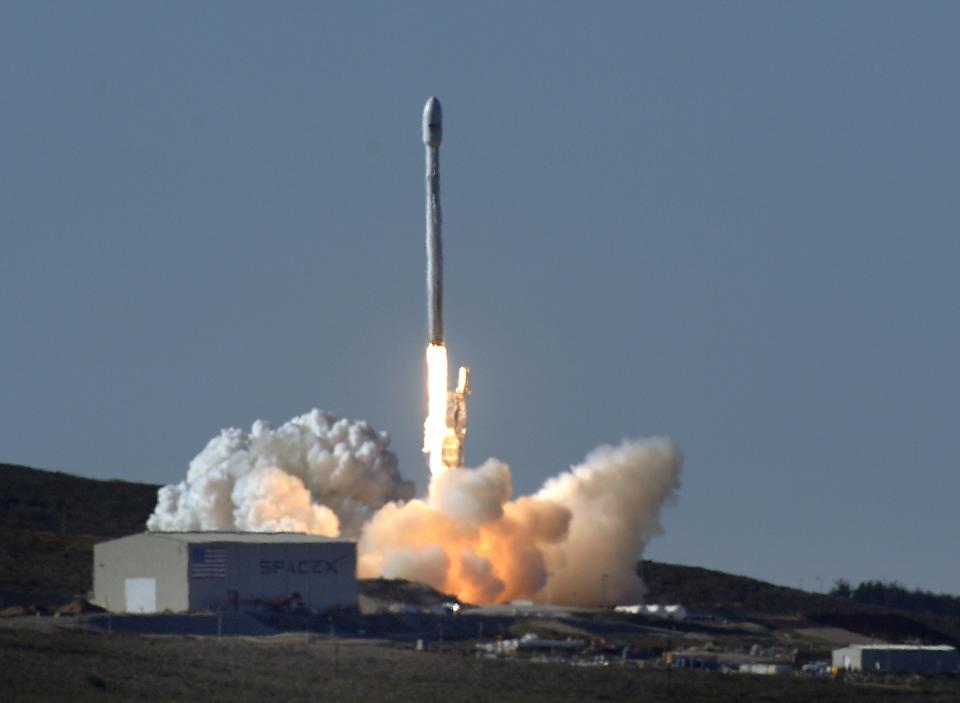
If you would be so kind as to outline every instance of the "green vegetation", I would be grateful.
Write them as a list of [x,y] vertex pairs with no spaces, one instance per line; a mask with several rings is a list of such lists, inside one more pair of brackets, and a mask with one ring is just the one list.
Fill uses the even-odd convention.
[[960,597],[917,589],[911,590],[896,582],[866,581],[859,584],[856,588],[852,588],[848,582],[841,580],[836,582],[834,588],[830,591],[830,595],[838,598],[849,599],[861,604],[882,606],[906,611],[923,612],[960,618]]
[[65,473],[44,471],[16,465],[0,464],[0,528],[16,529],[65,534],[94,535],[107,538],[117,537],[143,530],[146,520],[155,506],[159,486],[121,481],[103,481],[73,476]]
[[637,568],[649,590],[647,597],[649,602],[664,603],[681,603],[688,608],[715,608],[750,611],[772,614],[800,614],[810,612],[854,612],[862,609],[845,599],[772,584],[751,578],[697,567],[676,565],[644,560]]
[[93,545],[102,538],[88,535],[63,535],[56,533],[0,528],[0,591],[13,591],[21,593],[44,593],[85,594],[92,586],[92,561]]
[[92,549],[96,542],[144,530],[145,522],[156,502],[157,486],[119,481],[99,481],[56,472],[49,472],[16,465],[0,464],[0,591],[85,594],[92,586]]
[[[871,586],[863,591],[863,600],[843,596],[844,591],[819,594],[771,584],[744,576],[734,575],[702,568],[667,564],[645,560],[637,567],[649,589],[648,600],[652,602],[679,602],[690,608],[715,608],[769,615],[798,616],[819,624],[846,629],[864,635],[894,642],[915,641],[928,643],[960,645],[960,617],[929,610],[921,612],[917,604],[925,601],[921,597],[916,599],[910,609],[890,604],[898,597],[906,601],[896,590],[889,590],[890,597],[879,597]],[[945,596],[936,596],[940,600],[960,600]]]

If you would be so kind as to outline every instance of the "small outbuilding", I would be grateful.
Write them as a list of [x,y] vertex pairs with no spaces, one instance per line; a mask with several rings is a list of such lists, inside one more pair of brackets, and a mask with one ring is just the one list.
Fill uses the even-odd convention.
[[833,667],[838,670],[874,672],[934,673],[941,672],[955,672],[958,667],[958,653],[954,647],[946,645],[927,646],[917,645],[868,644],[856,644],[833,651]]
[[354,541],[295,533],[183,532],[145,532],[97,544],[94,548],[94,603],[113,612],[140,613],[239,610],[268,607],[306,607],[323,610],[333,607],[355,607],[357,603],[356,545]]

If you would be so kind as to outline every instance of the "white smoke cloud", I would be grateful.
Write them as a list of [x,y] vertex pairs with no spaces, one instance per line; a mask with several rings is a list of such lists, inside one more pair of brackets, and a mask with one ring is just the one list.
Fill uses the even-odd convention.
[[632,440],[596,449],[581,464],[547,481],[541,490],[532,496],[513,498],[509,466],[493,458],[475,469],[452,469],[432,477],[427,498],[413,500],[413,485],[401,478],[387,435],[375,432],[367,423],[348,421],[316,409],[273,430],[265,422],[255,422],[249,434],[237,429],[222,430],[191,463],[185,481],[162,488],[147,528],[156,531],[207,530],[290,531],[358,538],[358,572],[361,577],[403,578],[422,582],[472,603],[503,602],[524,597],[569,604],[596,604],[636,601],[644,591],[634,567],[649,539],[661,533],[660,510],[676,496],[682,457],[669,439]]
[[302,532],[336,537],[339,533],[339,518],[329,507],[314,503],[302,480],[276,467],[262,467],[238,477],[231,494],[232,503],[236,506],[234,513],[236,528],[242,531],[273,531]]
[[365,422],[349,421],[316,409],[273,429],[264,421],[256,421],[249,433],[234,428],[223,430],[191,461],[185,481],[160,488],[157,505],[146,526],[151,531],[229,530],[298,531],[328,535],[357,536],[364,522],[386,503],[410,499],[415,491],[412,483],[401,479],[387,433],[378,433]]

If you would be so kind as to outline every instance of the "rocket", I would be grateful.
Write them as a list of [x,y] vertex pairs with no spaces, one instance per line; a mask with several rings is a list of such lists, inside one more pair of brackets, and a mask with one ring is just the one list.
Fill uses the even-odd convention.
[[443,285],[442,220],[440,201],[439,162],[439,148],[442,137],[442,112],[439,100],[435,97],[430,97],[423,110],[422,133],[426,154],[426,228],[428,340],[431,345],[443,345]]
[[[428,377],[433,378],[433,371],[437,373],[438,386],[434,389],[432,381],[428,383],[428,405],[436,397],[439,407],[431,405],[425,425],[424,452],[429,454],[437,450],[443,465],[448,468],[464,466],[464,445],[467,429],[467,399],[471,392],[469,368],[460,366],[456,390],[447,391],[447,360],[443,328],[443,282],[442,223],[439,176],[439,148],[442,138],[442,112],[439,100],[432,96],[425,104],[422,121],[422,136],[426,154],[426,236],[427,270],[428,356]],[[433,441],[432,430],[437,430],[442,438],[442,446],[438,451]],[[435,360],[432,371],[430,360],[432,355]],[[439,428],[434,427],[431,418],[437,422]]]

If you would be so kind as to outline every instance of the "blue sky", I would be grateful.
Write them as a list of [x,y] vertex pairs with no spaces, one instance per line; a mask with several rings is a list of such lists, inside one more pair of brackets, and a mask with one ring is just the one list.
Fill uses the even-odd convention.
[[404,473],[422,485],[424,298],[422,104],[433,93],[444,101],[442,167],[446,269],[446,334],[452,365],[469,364],[474,374],[468,461],[497,456],[513,466],[516,493],[528,493],[602,443],[655,434],[672,436],[686,454],[682,490],[648,556],[817,588],[838,579],[885,578],[959,594],[956,437],[960,327],[957,323],[960,125],[960,8],[952,3],[823,2],[819,3],[266,3],[8,2],[0,6],[0,238],[0,384],[0,461],[130,480],[171,482],[219,428],[265,418],[276,424],[316,406],[390,431]]

